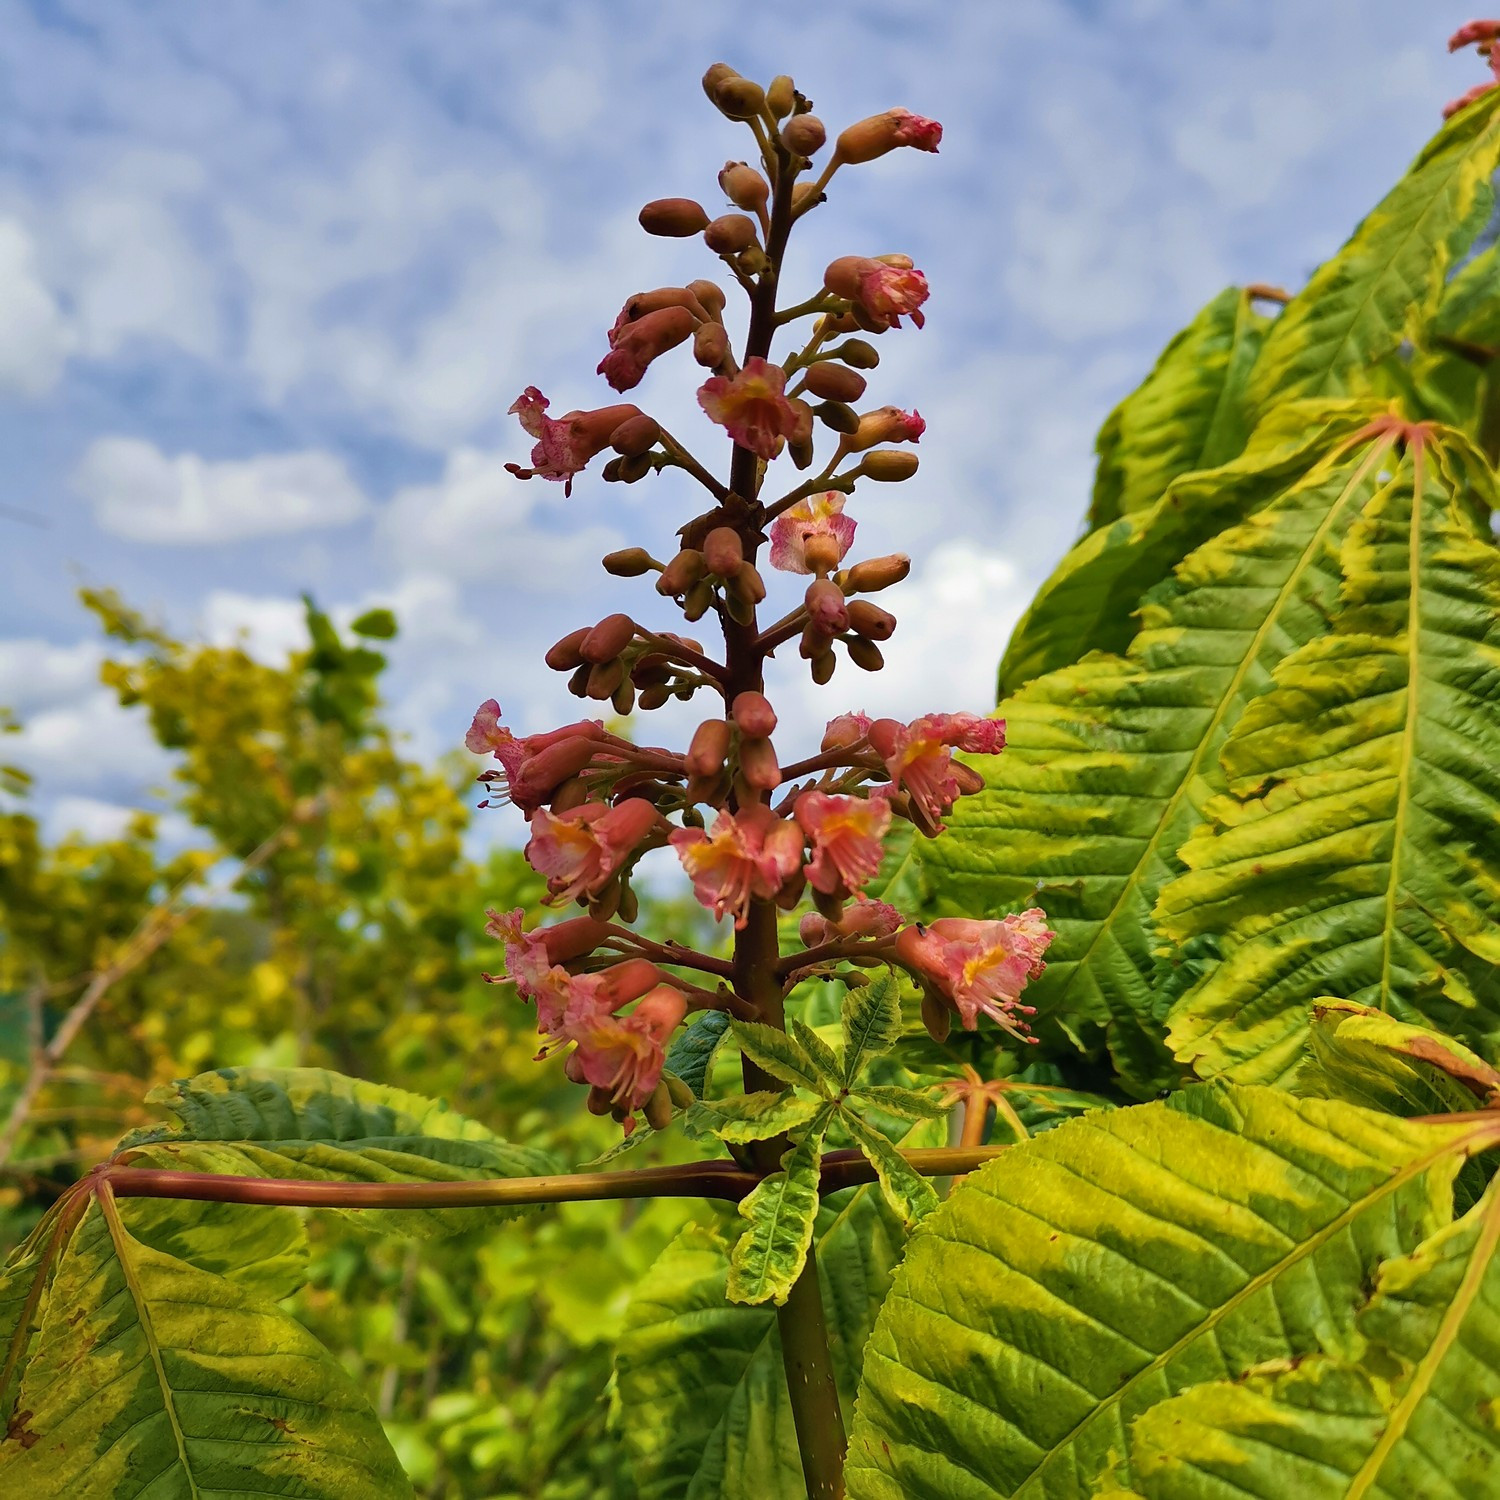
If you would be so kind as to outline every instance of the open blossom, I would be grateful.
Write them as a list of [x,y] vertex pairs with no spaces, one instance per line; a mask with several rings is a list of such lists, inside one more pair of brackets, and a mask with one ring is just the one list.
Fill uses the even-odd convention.
[[892,815],[887,792],[877,790],[867,798],[810,791],[799,797],[794,808],[794,817],[810,841],[814,853],[808,871],[808,880],[815,889],[829,895],[857,891],[878,873],[883,851],[882,841],[889,828]]
[[577,1004],[579,981],[561,965],[590,953],[607,934],[605,925],[584,916],[530,932],[522,931],[523,910],[519,908],[507,913],[487,912],[486,934],[504,943],[505,980],[515,983],[520,996],[537,1004],[539,1031],[557,1032],[563,1025],[570,1002]]
[[798,412],[784,394],[786,374],[782,368],[758,357],[751,357],[735,377],[712,376],[698,389],[699,404],[712,421],[726,428],[733,441],[768,461],[776,456],[783,440],[796,436],[799,422]]
[[[566,780],[589,765],[605,733],[601,721],[582,721],[536,735],[518,737],[500,723],[501,709],[493,698],[480,705],[465,738],[465,746],[475,754],[491,753],[503,768],[498,777],[500,787],[495,799],[498,803],[510,802],[529,817]],[[496,775],[487,773],[486,780]]]
[[526,469],[513,463],[505,465],[508,471],[522,479],[537,477],[564,482],[566,494],[570,494],[573,477],[584,468],[591,459],[608,446],[611,434],[630,418],[641,415],[639,408],[628,403],[587,411],[571,411],[559,419],[546,416],[549,402],[535,386],[527,388],[509,409],[509,413],[517,415],[524,430],[537,440],[531,455],[532,468]]
[[720,918],[732,913],[737,928],[745,926],[749,902],[753,899],[772,900],[801,866],[804,839],[797,824],[780,818],[766,806],[754,805],[736,814],[721,810],[709,832],[692,827],[674,830],[668,838],[693,883],[696,899]]
[[928,298],[928,284],[922,272],[908,265],[892,265],[878,259],[847,255],[832,262],[825,271],[824,285],[828,291],[851,302],[879,329],[898,328],[901,317],[909,315],[916,326],[921,329],[925,320],[919,308]]
[[1453,34],[1448,43],[1448,50],[1452,52],[1476,44],[1481,55],[1487,58],[1493,76],[1475,85],[1445,106],[1442,112],[1444,119],[1448,118],[1495,89],[1500,81],[1500,50],[1495,44],[1500,38],[1500,20],[1477,20],[1466,24]]
[[640,798],[630,798],[614,808],[602,803],[588,803],[555,816],[541,807],[531,817],[531,837],[523,853],[533,869],[547,878],[549,899],[556,903],[596,897],[662,820],[652,805]]
[[799,925],[799,937],[805,946],[812,947],[840,938],[878,939],[895,934],[905,923],[905,918],[895,907],[883,901],[858,895],[845,904],[842,913],[835,923],[816,911],[804,915]]
[[1022,1036],[1025,1023],[1016,1017],[1034,1014],[1034,1008],[1019,1005],[1019,997],[1027,982],[1045,970],[1043,956],[1056,934],[1046,927],[1045,913],[1037,907],[997,920],[942,918],[927,925],[904,928],[895,942],[897,960],[912,969],[955,1006],[965,1029],[976,1030],[980,1015],[987,1015],[1014,1035]]
[[656,1088],[664,1065],[666,1044],[686,1013],[686,998],[672,986],[660,983],[643,996],[636,1008],[624,1018],[602,1013],[576,1030],[575,1068],[585,1081],[608,1092],[613,1104],[630,1112],[643,1107]]
[[995,754],[1005,746],[1004,721],[984,718],[972,713],[926,715],[905,726],[890,718],[873,721],[868,732],[871,746],[883,760],[893,785],[908,793],[921,816],[934,832],[942,827],[941,818],[961,795],[979,790],[984,783],[973,770],[952,760],[952,748],[974,753]]
[[685,306],[666,306],[629,321],[617,322],[610,334],[610,351],[596,369],[615,390],[622,392],[637,386],[652,361],[692,336],[700,320]]
[[[843,514],[846,496],[838,491],[826,491],[802,499],[776,518],[769,528],[771,565],[779,570],[799,574],[812,574],[815,570],[807,555],[811,544],[822,572],[837,567],[852,545],[857,525],[854,519]],[[820,545],[824,555],[818,556]]]

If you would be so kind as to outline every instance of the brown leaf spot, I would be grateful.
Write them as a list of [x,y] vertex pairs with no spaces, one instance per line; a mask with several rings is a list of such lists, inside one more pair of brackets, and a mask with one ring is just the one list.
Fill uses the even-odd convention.
[[29,1428],[28,1421],[34,1414],[33,1410],[18,1411],[8,1424],[5,1434],[5,1441],[18,1441],[22,1449],[28,1449],[40,1440],[40,1435]]

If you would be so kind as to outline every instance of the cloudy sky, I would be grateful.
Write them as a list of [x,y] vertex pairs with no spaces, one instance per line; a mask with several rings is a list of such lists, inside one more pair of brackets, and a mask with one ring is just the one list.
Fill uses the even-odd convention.
[[[628,540],[664,549],[687,500],[680,485],[520,484],[503,471],[530,448],[505,408],[533,383],[562,411],[611,399],[594,370],[615,311],[630,292],[716,272],[701,245],[646,239],[633,222],[643,200],[678,193],[720,203],[713,175],[749,138],[706,106],[697,79],[718,58],[759,79],[790,71],[831,128],[897,103],[944,121],[940,156],[903,152],[837,178],[831,204],[809,219],[795,263],[809,284],[834,254],[908,251],[933,284],[926,331],[886,335],[871,395],[927,417],[919,480],[856,498],[861,552],[911,551],[915,580],[889,599],[903,621],[878,678],[841,671],[821,708],[798,687],[788,716],[801,728],[843,706],[903,713],[986,705],[997,652],[1031,590],[1074,536],[1088,495],[1093,431],[1174,330],[1226,284],[1258,279],[1294,287],[1339,243],[1436,127],[1441,103],[1483,76],[1479,59],[1443,52],[1468,0],[951,0],[947,3],[655,0],[212,0],[0,0],[0,447],[0,695],[27,727],[1,749],[36,772],[50,825],[104,833],[163,781],[163,759],[96,683],[99,647],[74,594],[80,583],[110,584],[176,628],[273,656],[298,643],[301,589],[340,613],[385,602],[404,624],[389,688],[394,716],[424,757],[456,746],[477,700],[494,694],[521,729],[543,729],[577,708],[536,659],[551,639],[618,606],[668,624],[649,587],[602,584],[594,559]],[[708,455],[716,435],[691,403],[698,369],[685,357],[661,361],[636,395]]]

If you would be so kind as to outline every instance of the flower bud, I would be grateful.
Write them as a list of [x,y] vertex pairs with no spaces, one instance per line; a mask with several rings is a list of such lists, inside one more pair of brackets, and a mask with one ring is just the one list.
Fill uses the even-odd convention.
[[753,564],[746,562],[739,569],[732,578],[728,580],[726,591],[731,600],[739,600],[752,607],[763,601],[766,596],[766,589],[762,576]]
[[895,406],[887,406],[861,415],[852,440],[847,446],[853,452],[863,452],[882,443],[910,441],[918,442],[927,424],[915,410],[909,413]]
[[723,769],[730,745],[730,725],[724,719],[710,719],[703,722],[694,733],[684,760],[684,765],[691,776],[706,778],[717,776]]
[[604,482],[611,483],[618,482],[621,477],[621,469],[622,459],[617,457],[608,461],[601,470],[601,477]]
[[919,460],[916,454],[896,449],[878,449],[866,454],[855,473],[877,482],[901,482],[915,474],[919,466]]
[[610,700],[625,678],[625,670],[624,663],[618,659],[591,666],[587,681],[586,696],[597,701]]
[[985,781],[981,774],[968,765],[955,760],[950,767],[950,774],[958,787],[960,795],[972,795],[984,789]]
[[701,322],[687,307],[668,306],[649,313],[638,319],[624,324],[611,333],[611,347],[596,369],[615,390],[623,392],[634,388],[654,360],[691,337]]
[[822,399],[846,403],[857,401],[863,396],[867,385],[865,378],[846,366],[825,359],[812,364],[804,373],[803,378],[807,392]]
[[588,766],[594,755],[596,744],[593,740],[575,735],[547,746],[529,759],[511,782],[511,799],[517,806],[538,805],[567,780],[577,775]]
[[626,420],[611,434],[610,443],[615,452],[625,457],[634,457],[646,453],[660,438],[659,424],[650,416],[643,414]]
[[634,638],[636,627],[630,616],[615,612],[590,629],[578,646],[580,659],[592,663],[603,663],[612,661],[620,655]]
[[592,664],[582,663],[572,672],[567,685],[569,693],[577,697],[584,697],[587,692],[587,685],[593,669]]
[[787,75],[778,75],[767,88],[766,93],[767,106],[775,118],[781,119],[790,114],[796,105],[796,91],[793,79]]
[[911,568],[910,558],[902,554],[892,554],[865,560],[853,565],[844,576],[843,581],[846,593],[870,593],[879,591],[902,581],[909,575]]
[[[822,575],[832,572],[840,563],[846,543],[829,531],[806,537],[803,544],[803,555],[809,570],[815,574]],[[842,600],[842,590],[838,591]]]
[[680,596],[705,576],[706,569],[705,561],[701,552],[693,549],[683,549],[666,565],[656,583],[657,591],[664,596]]
[[936,153],[942,134],[941,125],[899,107],[864,119],[848,127],[839,135],[836,145],[836,159],[847,164],[861,164],[875,159],[900,146],[910,146]]
[[794,442],[810,441],[813,430],[814,415],[810,405],[799,398],[794,398],[789,403],[792,410],[794,423],[789,439]]
[[592,627],[583,627],[571,632],[556,643],[545,653],[544,660],[548,667],[556,671],[573,671],[585,661],[579,649],[583,641],[588,635]]
[[551,964],[560,965],[588,955],[609,935],[604,925],[587,917],[575,917],[539,929],[537,934],[543,942],[547,958]]
[[811,157],[824,145],[826,138],[825,128],[821,120],[810,114],[800,114],[787,121],[780,132],[782,143],[789,152],[804,157]]
[[654,1090],[643,1106],[644,1117],[651,1128],[658,1131],[667,1129],[673,1120],[673,1107],[666,1082],[659,1081]]
[[942,1043],[946,1041],[951,1029],[953,1010],[933,988],[924,984],[921,1005],[921,1018],[928,1033],[935,1042]]
[[880,357],[877,349],[865,340],[857,339],[849,339],[827,353],[829,358],[838,360],[857,369],[872,369],[878,366]]
[[703,233],[704,242],[711,250],[723,255],[737,254],[757,244],[757,234],[755,222],[745,214],[727,214],[715,219],[705,226]]
[[705,279],[689,282],[686,290],[690,291],[711,318],[718,319],[722,314],[726,305],[726,297],[723,289],[713,282]]
[[642,711],[653,711],[665,705],[673,696],[671,687],[666,684],[657,684],[653,683],[640,691],[638,697],[638,705]]
[[637,577],[661,566],[644,548],[634,547],[619,550],[608,554],[603,560],[603,568],[614,577]]
[[724,526],[715,528],[708,533],[703,542],[703,555],[708,572],[724,579],[733,578],[744,564],[743,544],[739,533],[731,527]]
[[821,890],[815,887],[813,894],[813,902],[820,914],[833,926],[837,926],[843,915],[844,898]]
[[762,113],[766,106],[766,96],[761,86],[736,74],[735,76],[721,79],[715,86],[710,96],[714,104],[726,117],[736,120],[748,120]]
[[640,454],[618,459],[619,468],[618,475],[621,482],[632,484],[644,478],[654,467],[650,454]]
[[823,424],[841,435],[853,436],[858,433],[861,423],[860,415],[850,406],[840,401],[825,401],[813,409],[814,413]]
[[705,579],[694,584],[684,595],[681,607],[685,618],[690,621],[696,621],[704,616],[712,606],[714,598],[712,585]]
[[826,685],[832,679],[837,663],[835,653],[830,649],[812,657],[810,663],[812,680],[818,686]]
[[826,652],[830,649],[832,637],[810,620],[804,627],[799,642],[799,656],[810,661]]
[[854,599],[847,605],[849,625],[858,635],[872,641],[882,641],[890,638],[896,627],[896,618],[888,612],[864,600]]
[[762,174],[745,162],[727,162],[718,176],[718,181],[726,196],[735,206],[750,213],[759,213],[765,209],[769,196],[769,186]]
[[815,458],[815,451],[810,437],[803,439],[789,439],[787,451],[794,465],[800,472],[810,468]]
[[[614,1106],[609,1090],[596,1086],[590,1086],[586,1099],[586,1107],[591,1114],[602,1117],[613,1113]],[[586,1081],[581,1072],[580,1066],[579,1076],[572,1081],[581,1083]],[[572,1053],[569,1058],[570,1064],[578,1054]]]
[[851,660],[863,670],[872,672],[880,670],[884,664],[884,658],[878,647],[871,642],[859,637],[851,637],[846,640],[846,646]]
[[603,971],[597,994],[612,1010],[638,999],[665,982],[666,976],[656,965],[643,958],[629,958]]
[[717,322],[709,322],[700,326],[694,335],[693,352],[695,360],[699,365],[711,370],[719,370],[726,362],[730,353],[729,337],[723,325]]
[[560,814],[581,806],[592,799],[592,794],[586,782],[578,775],[564,782],[554,791],[548,800],[548,805],[555,814]]
[[652,201],[643,207],[639,215],[640,226],[649,234],[667,237],[688,237],[702,232],[709,222],[708,214],[696,201],[684,198],[665,198]]
[[803,916],[799,924],[799,937],[804,946],[811,948],[829,941],[834,934],[827,918],[816,912],[809,912]]
[[732,702],[731,713],[735,724],[742,734],[752,737],[763,738],[773,733],[778,719],[772,706],[762,693],[750,689],[738,694]]
[[627,675],[620,683],[611,698],[611,705],[617,715],[627,717],[633,712],[636,699],[635,690],[631,681]]
[[750,738],[742,740],[739,750],[739,765],[740,777],[748,787],[757,792],[767,792],[775,789],[781,783],[781,773],[775,751],[769,738]]
[[729,79],[736,79],[742,77],[735,68],[725,62],[716,62],[707,69],[702,78],[702,85],[707,96],[712,101],[719,85]]
[[[806,588],[805,601],[809,623],[820,635],[830,636],[842,633],[849,627],[848,607],[842,590],[828,578],[817,578]],[[811,553],[812,542],[819,539],[811,539],[808,546]]]
[[799,215],[825,200],[826,195],[816,182],[805,181],[794,184],[792,201],[794,213]]

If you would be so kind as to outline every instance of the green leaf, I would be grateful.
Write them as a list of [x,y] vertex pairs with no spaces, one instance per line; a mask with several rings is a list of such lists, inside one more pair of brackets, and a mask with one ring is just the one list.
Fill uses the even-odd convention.
[[840,1114],[842,1122],[861,1151],[875,1168],[882,1191],[888,1204],[909,1228],[917,1224],[937,1207],[937,1194],[930,1182],[913,1169],[887,1137],[860,1118],[850,1109],[842,1107]]
[[[781,1356],[776,1312],[768,1305],[747,1306],[726,1300],[730,1252],[720,1237],[709,1229],[690,1225],[671,1243],[636,1289],[615,1355],[623,1440],[630,1454],[639,1500],[805,1500],[806,1494]],[[851,1410],[865,1342],[902,1250],[903,1234],[873,1184],[827,1199],[818,1215],[815,1251],[836,1379],[846,1411]]]
[[845,1068],[843,1061],[830,1045],[811,1027],[796,1018],[788,1018],[788,1033],[803,1050],[817,1070],[820,1080],[819,1093],[826,1094],[830,1088],[835,1091],[842,1086]]
[[1494,1190],[1465,1219],[1443,1228],[1408,1256],[1383,1265],[1369,1307],[1359,1316],[1359,1328],[1397,1367],[1397,1373],[1316,1357],[1295,1368],[1273,1368],[1242,1383],[1210,1382],[1146,1411],[1131,1431],[1131,1453],[1138,1491],[1147,1500],[1193,1500],[1231,1490],[1263,1497],[1296,1496],[1301,1500],[1405,1500],[1428,1495],[1478,1496],[1492,1493],[1500,1466],[1500,1418],[1493,1395],[1500,1381],[1500,1268],[1494,1253],[1500,1238],[1500,1198]]
[[933,1097],[930,1093],[894,1086],[869,1085],[859,1087],[855,1092],[856,1098],[894,1116],[915,1121],[944,1118],[952,1106],[953,1096],[943,1099]]
[[819,1101],[787,1093],[759,1092],[701,1102],[691,1107],[684,1119],[684,1125],[690,1136],[712,1135],[724,1141],[739,1143],[769,1139],[807,1124],[821,1108]]
[[823,1087],[818,1069],[803,1047],[785,1033],[762,1023],[734,1021],[732,1025],[733,1034],[744,1055],[765,1072],[785,1083],[805,1088],[814,1093],[821,1093]]
[[92,1201],[67,1243],[40,1306],[40,1325],[16,1395],[0,1416],[0,1492],[38,1499],[128,1495],[221,1496],[299,1495],[314,1500],[408,1498],[412,1490],[369,1404],[337,1360],[286,1314],[238,1286],[134,1240],[109,1196]]
[[1250,378],[1247,401],[1253,412],[1263,413],[1275,403],[1298,398],[1365,394],[1371,387],[1365,372],[1431,316],[1439,301],[1447,269],[1483,226],[1493,197],[1487,180],[1500,162],[1500,99],[1488,96],[1453,116],[1423,151],[1406,175],[1365,219],[1342,250],[1320,268],[1272,325]]
[[839,1083],[844,1086],[852,1085],[869,1059],[886,1053],[900,1037],[902,1029],[900,984],[889,971],[884,971],[864,986],[851,987],[846,990],[841,1010],[841,1021],[844,1039],[844,1069]]
[[1077,663],[1090,651],[1125,652],[1137,630],[1136,613],[1144,595],[1196,548],[1245,518],[1301,478],[1316,461],[1363,425],[1377,408],[1363,404],[1323,402],[1272,413],[1261,425],[1243,454],[1220,469],[1184,474],[1153,504],[1091,532],[1071,550],[1041,588],[1014,631],[999,670],[999,694],[1009,695],[1043,674]]
[[1163,1102],[1086,1115],[1011,1149],[966,1180],[915,1237],[871,1337],[851,1441],[848,1480],[850,1500],[1083,1500],[1143,1410],[1189,1386],[1239,1375],[1272,1359],[1358,1348],[1353,1315],[1365,1296],[1367,1270],[1384,1258],[1408,1253],[1451,1215],[1450,1183],[1461,1158],[1500,1137],[1500,1123],[1418,1124],[1331,1101],[1302,1100],[1275,1090],[1216,1085],[1191,1087]]
[[1096,445],[1099,459],[1089,519],[1090,530],[1155,504],[1178,475],[1228,462],[1241,452],[1250,433],[1243,408],[1243,389],[1270,320],[1254,312],[1249,295],[1242,288],[1228,288],[1215,297],[1166,347],[1145,381],[1116,407],[1104,424]]
[[305,1285],[308,1256],[307,1238],[302,1215],[294,1208],[263,1205],[251,1206],[166,1199],[129,1198],[119,1201],[120,1219],[134,1240],[205,1271],[225,1277],[253,1295],[275,1302],[290,1295]]
[[1157,894],[1182,868],[1176,854],[1224,783],[1218,757],[1227,735],[1290,649],[1324,631],[1338,583],[1336,546],[1378,484],[1379,465],[1397,462],[1388,432],[1345,441],[1262,509],[1198,547],[1150,597],[1128,657],[1095,656],[1034,681],[1002,706],[1009,742],[1002,756],[977,761],[987,788],[955,806],[946,835],[930,843],[921,854],[934,895],[933,914],[997,915],[1036,903],[1057,932],[1044,974],[1026,989],[1039,1036],[1056,1048],[1058,1030],[1082,1041],[1100,1027],[1129,1088],[1151,1094],[1181,1076],[1162,1043],[1165,1006],[1156,999],[1158,937],[1151,922]]
[[698,1098],[704,1097],[707,1079],[717,1048],[730,1028],[730,1017],[725,1011],[703,1011],[676,1034],[667,1052],[665,1068],[681,1079]]
[[782,1156],[781,1170],[764,1178],[739,1205],[739,1214],[749,1224],[736,1243],[731,1258],[727,1295],[734,1302],[783,1304],[804,1266],[819,1205],[819,1174],[823,1137],[837,1106],[825,1103],[806,1128],[800,1141]]
[[[557,1170],[547,1154],[511,1145],[440,1102],[318,1069],[227,1069],[160,1087],[147,1100],[165,1106],[180,1123],[134,1132],[120,1144],[132,1165],[217,1172],[225,1175],[382,1183],[462,1181],[478,1178],[543,1175]],[[463,1231],[490,1217],[512,1217],[518,1209],[339,1210],[360,1228],[391,1234],[441,1234]]]
[[378,639],[391,639],[396,636],[398,627],[394,613],[389,608],[374,608],[363,613],[351,622],[349,628],[351,632],[362,637]]
[[1181,997],[1171,1016],[1171,1044],[1201,1074],[1269,1082],[1290,1078],[1302,1060],[1311,1005],[1328,994],[1359,1001],[1411,1023],[1434,1025],[1488,1052],[1500,1031],[1500,847],[1493,834],[1500,815],[1500,554],[1483,523],[1492,491],[1486,464],[1456,436],[1440,432],[1415,443],[1365,504],[1343,547],[1341,604],[1328,633],[1305,643],[1276,667],[1275,685],[1240,717],[1221,750],[1229,790],[1206,809],[1209,819],[1179,851],[1188,870],[1163,890],[1156,915],[1161,933],[1179,943],[1210,936],[1222,958]]

